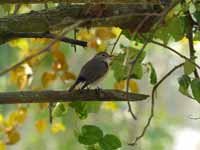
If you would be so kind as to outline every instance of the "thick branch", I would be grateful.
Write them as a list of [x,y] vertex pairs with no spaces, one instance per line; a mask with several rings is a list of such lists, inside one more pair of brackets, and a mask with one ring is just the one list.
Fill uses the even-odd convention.
[[148,20],[144,26],[137,32],[145,32],[149,31],[152,26],[155,22],[160,14],[161,10],[160,6],[144,5],[135,5],[131,4],[127,5],[118,4],[108,5],[101,5],[99,6],[88,4],[84,5],[69,5],[61,7],[53,8],[49,10],[33,11],[29,13],[18,15],[11,16],[3,18],[0,18],[0,44],[4,43],[14,38],[20,38],[20,34],[18,35],[16,33],[46,33],[62,29],[80,20],[87,20],[87,23],[80,25],[84,27],[99,26],[116,26],[134,31],[140,21],[146,16],[150,16]]
[[[0,104],[7,104],[26,103],[36,103],[57,102],[82,101],[126,101],[126,92],[121,91],[117,90],[101,90],[97,92],[96,90],[79,90],[70,92],[64,91],[55,91],[52,90],[48,91],[33,91],[5,92],[1,92],[0,95]],[[148,95],[138,94],[129,93],[129,100],[132,101],[140,101],[144,100],[149,97]]]
[[45,3],[50,2],[59,3],[63,2],[68,4],[73,3],[107,3],[105,4],[112,3],[110,4],[115,3],[128,3],[126,4],[131,3],[153,3],[160,4],[159,0],[151,0],[151,2],[149,2],[138,0],[4,0],[0,2],[1,3],[42,3],[47,2]]

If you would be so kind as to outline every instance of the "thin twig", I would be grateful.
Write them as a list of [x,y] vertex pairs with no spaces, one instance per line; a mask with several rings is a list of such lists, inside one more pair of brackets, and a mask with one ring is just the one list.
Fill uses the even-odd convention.
[[[163,12],[162,12],[160,17],[154,26],[153,31],[152,29],[152,34],[145,40],[143,46],[139,52],[131,62],[131,66],[128,72],[128,78],[130,81],[130,76],[135,64],[136,63],[138,59],[141,55],[145,48],[148,44],[152,38],[157,28],[163,20],[170,10],[174,8],[181,0],[176,0],[175,2],[170,4],[169,7],[166,7]],[[154,106],[154,101],[152,98],[151,112],[147,122],[142,132],[139,136],[138,135],[133,143],[130,143],[130,145],[135,146],[137,144],[138,140],[140,140],[144,135],[147,129],[151,122],[153,116]],[[127,79],[127,84],[126,91],[127,93],[129,86],[128,87],[129,83],[129,82]]]
[[15,4],[15,8],[13,14],[14,15],[16,15],[18,12],[21,6],[21,4]]
[[[78,39],[77,38],[77,35],[76,37],[77,33],[78,30],[75,28],[74,31],[74,40]],[[74,50],[76,53],[77,49],[76,44],[72,45],[74,46]]]
[[134,142],[128,145],[132,145],[132,146],[136,145],[136,144],[138,141],[139,140],[143,137],[147,130],[147,129],[150,125],[152,119],[154,115],[154,110],[155,100],[154,96],[157,89],[162,82],[167,78],[176,70],[185,64],[183,63],[180,64],[176,66],[172,69],[157,82],[158,83],[154,85],[151,96],[152,96],[151,107],[151,112],[146,124],[142,131],[142,133],[138,136],[136,138]]
[[0,76],[4,75],[4,74],[9,72],[10,71],[15,69],[24,63],[34,58],[35,57],[40,55],[44,53],[49,51],[52,46],[68,32],[81,24],[85,22],[86,21],[79,20],[81,21],[77,21],[76,23],[69,26],[62,31],[64,32],[62,32],[50,43],[44,48],[41,50],[29,56],[28,56],[19,62],[15,64],[0,72]]
[[122,31],[121,31],[116,40],[113,46],[110,54],[112,55],[117,44],[122,34]]
[[149,41],[152,43],[163,47],[166,48],[179,56],[184,59],[188,61],[192,64],[195,65],[199,70],[200,68],[200,66],[196,63],[194,62],[189,58],[183,55],[174,49],[168,46],[154,40]]

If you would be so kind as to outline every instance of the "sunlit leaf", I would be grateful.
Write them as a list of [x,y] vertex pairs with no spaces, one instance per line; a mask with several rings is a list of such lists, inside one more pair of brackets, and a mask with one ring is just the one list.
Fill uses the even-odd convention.
[[112,32],[115,36],[116,37],[120,36],[119,35],[122,31],[123,30],[118,27],[112,27]]
[[55,59],[55,61],[52,66],[53,69],[57,71],[60,70],[67,70],[68,68],[68,64],[66,62],[65,56],[63,52],[57,49],[55,49],[51,51],[52,54]]
[[37,123],[36,121],[35,126],[38,132],[40,133],[44,133],[46,131],[47,127],[47,121],[43,119],[39,120],[37,120]]
[[103,136],[103,132],[99,127],[92,125],[84,125],[81,129],[81,133],[78,138],[79,142],[85,145],[92,145],[98,142]]
[[88,30],[83,28],[81,28],[77,34],[77,39],[81,40],[88,41],[95,35],[93,34],[91,34],[93,33]]
[[117,149],[121,147],[121,142],[118,137],[117,137],[114,135],[110,134],[106,134],[100,141],[100,143],[99,143],[102,149],[105,150],[113,150]]
[[51,131],[54,135],[55,134],[62,132],[66,130],[64,125],[61,123],[53,123],[51,127]]

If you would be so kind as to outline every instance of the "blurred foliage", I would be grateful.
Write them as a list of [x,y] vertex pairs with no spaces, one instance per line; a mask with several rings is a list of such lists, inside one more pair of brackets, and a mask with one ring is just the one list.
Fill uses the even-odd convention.
[[[132,126],[130,117],[127,117],[128,108],[125,104],[113,102],[71,102],[69,103],[56,103],[53,112],[54,121],[51,125],[48,120],[48,104],[35,104],[27,105],[23,104],[15,105],[5,105],[0,107],[0,150],[13,149],[26,149],[31,150],[36,149],[40,150],[47,149],[77,149],[100,150],[113,150],[122,147],[121,149],[131,149],[127,145],[128,141],[132,140],[134,132],[131,132],[139,127]],[[96,28],[78,28],[77,39],[87,41],[89,46],[83,50],[80,46],[75,54],[74,50],[74,46],[66,43],[58,42],[52,46],[48,53],[43,54],[30,60],[14,69],[7,75],[0,77],[0,91],[19,90],[34,90],[57,89],[67,89],[72,85],[77,76],[78,72],[82,66],[95,52],[106,51],[110,52],[117,37],[122,33],[121,39],[118,43],[114,51],[115,58],[112,62],[108,79],[103,86],[120,90],[125,90],[127,85],[127,76],[130,63],[139,52],[144,41],[140,36],[134,35],[127,30],[123,30],[117,27],[100,27]],[[185,38],[186,40],[189,26],[187,12],[189,12],[196,23],[200,25],[200,4],[196,1],[187,1],[180,4],[167,15],[161,26],[158,27],[153,38],[167,44],[171,42],[181,43]],[[39,39],[16,39],[0,46],[0,71],[8,66],[14,64],[20,60],[37,52],[49,44],[53,40],[43,38]],[[148,51],[144,51],[137,61],[131,74],[131,78],[129,84],[129,90],[134,93],[143,92],[140,88],[141,82],[148,76],[150,86],[155,85],[158,81],[157,69],[152,62],[145,62],[145,59],[149,57]],[[169,132],[169,128],[164,125],[155,125],[150,127],[143,140],[148,150],[162,150],[171,147],[173,140],[172,134]],[[180,93],[195,100],[200,101],[200,80],[194,77],[193,73],[195,66],[190,62],[186,60],[183,66],[184,71],[178,79],[179,89]],[[44,8],[44,4],[33,5],[27,4],[21,6],[18,12],[19,14],[29,12],[32,10],[40,10]],[[0,8],[0,17],[11,15],[15,9],[15,5],[2,5]],[[200,30],[198,26],[195,26],[193,31],[194,41],[200,41]],[[56,7],[57,4],[48,3],[48,7]],[[73,37],[73,32],[69,32],[66,36]],[[163,116],[161,122],[168,123]],[[191,61],[195,62],[196,58],[191,58]],[[150,35],[150,32],[142,36]],[[148,86],[145,81],[145,89]],[[139,126],[143,126],[139,122]],[[144,110],[142,109],[142,116]]]

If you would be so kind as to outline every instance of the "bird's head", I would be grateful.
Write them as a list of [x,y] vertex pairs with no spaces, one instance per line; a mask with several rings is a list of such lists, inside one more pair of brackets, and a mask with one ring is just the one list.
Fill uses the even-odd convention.
[[108,63],[110,63],[112,58],[112,55],[110,55],[106,52],[100,52],[96,54],[94,58],[100,60],[100,61],[104,61]]

